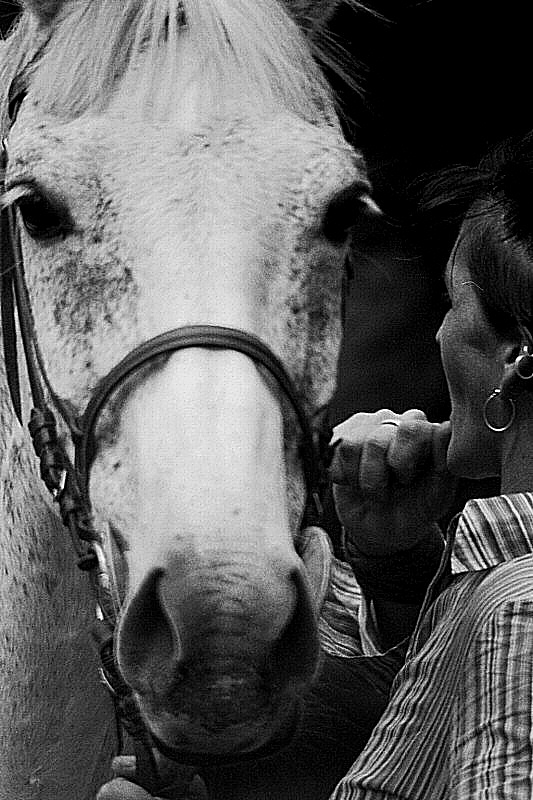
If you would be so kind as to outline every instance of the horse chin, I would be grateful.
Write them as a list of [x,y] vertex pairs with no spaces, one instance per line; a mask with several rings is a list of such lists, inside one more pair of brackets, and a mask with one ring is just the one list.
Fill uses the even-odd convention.
[[170,713],[166,711],[154,711],[147,700],[139,698],[140,709],[157,748],[165,756],[183,763],[199,764],[212,763],[228,763],[257,759],[275,754],[288,746],[294,738],[302,713],[302,703],[299,697],[289,699],[285,697],[267,712],[258,713],[248,719],[224,725],[195,720],[187,713]]

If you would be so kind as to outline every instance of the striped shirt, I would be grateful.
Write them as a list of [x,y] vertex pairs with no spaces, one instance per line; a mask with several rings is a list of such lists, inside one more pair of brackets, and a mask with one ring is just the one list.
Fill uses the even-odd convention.
[[389,704],[361,755],[333,793],[331,800],[529,800],[533,797],[533,493],[472,500],[452,523],[441,567],[429,589],[416,628],[410,641],[405,663],[394,680]]

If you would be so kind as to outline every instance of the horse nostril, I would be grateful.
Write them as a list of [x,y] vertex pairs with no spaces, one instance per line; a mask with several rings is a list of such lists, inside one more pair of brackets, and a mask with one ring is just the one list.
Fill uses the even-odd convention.
[[172,696],[180,683],[180,696],[191,699],[196,692],[200,704],[205,697],[213,698],[215,686],[217,699],[225,686],[234,703],[238,685],[240,696],[258,696],[263,691],[287,689],[298,692],[312,680],[316,671],[319,650],[313,601],[302,569],[290,567],[285,576],[262,573],[236,593],[233,584],[229,590],[227,576],[213,572],[209,580],[200,572],[186,574],[181,566],[152,572],[143,582],[129,602],[119,625],[117,651],[119,666],[126,682],[141,695],[163,698]]
[[128,604],[119,626],[117,652],[119,666],[124,678],[131,687],[139,692],[160,694],[169,690],[176,678],[176,666],[179,662],[180,644],[176,629],[165,613],[159,595],[158,586],[162,577],[162,570],[151,572]]

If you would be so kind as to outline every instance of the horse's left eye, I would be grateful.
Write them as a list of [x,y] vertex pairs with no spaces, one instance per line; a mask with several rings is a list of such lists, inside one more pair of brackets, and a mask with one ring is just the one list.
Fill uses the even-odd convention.
[[351,234],[363,238],[366,233],[373,235],[382,223],[382,214],[369,195],[370,188],[367,183],[359,182],[354,183],[336,194],[330,201],[323,219],[323,232],[328,240],[335,244],[342,244]]
[[31,237],[38,240],[50,239],[66,235],[72,227],[71,221],[65,209],[61,208],[48,198],[40,194],[31,194],[20,198],[17,203],[23,224],[26,230]]

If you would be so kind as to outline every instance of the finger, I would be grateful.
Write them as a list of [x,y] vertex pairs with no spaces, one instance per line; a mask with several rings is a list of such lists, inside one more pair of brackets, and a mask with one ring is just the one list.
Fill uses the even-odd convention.
[[387,420],[395,421],[400,420],[400,416],[387,408],[374,413],[359,412],[338,425],[334,430],[331,444],[336,446],[330,467],[330,477],[333,482],[340,485],[347,484],[357,490],[359,478],[359,469],[361,454],[367,438]]
[[118,756],[113,759],[111,767],[114,777],[121,777],[129,779],[133,779],[136,774],[136,760],[135,756]]
[[335,449],[329,469],[330,480],[334,483],[340,485],[349,485],[355,488],[358,480],[360,458],[363,441],[355,442],[349,440],[341,439],[338,443]]
[[447,421],[443,423],[433,425],[433,434],[432,447],[435,470],[437,474],[444,474],[448,472],[447,467],[447,452],[451,436],[451,423]]
[[392,425],[379,424],[366,439],[361,450],[359,466],[359,478],[358,482],[360,491],[367,496],[375,496],[385,499],[381,496],[386,492],[392,477],[388,462],[388,452],[392,442],[396,437],[399,429]]
[[359,412],[350,416],[345,420],[334,427],[332,438],[330,443],[335,444],[338,440],[357,441],[366,434],[386,419],[401,419],[399,415],[388,409],[382,409],[374,413],[363,412]]
[[426,414],[422,410],[414,408],[415,409],[410,409],[404,412],[400,415],[399,420],[409,419],[427,420]]
[[433,432],[433,425],[423,418],[416,416],[402,417],[402,419],[390,446],[388,453],[388,465],[394,474],[394,478],[402,485],[407,485],[414,481],[419,474],[425,469],[433,469],[432,458]]
[[143,789],[136,785],[122,778],[117,778],[106,784],[98,792],[96,800],[154,800],[154,798]]

